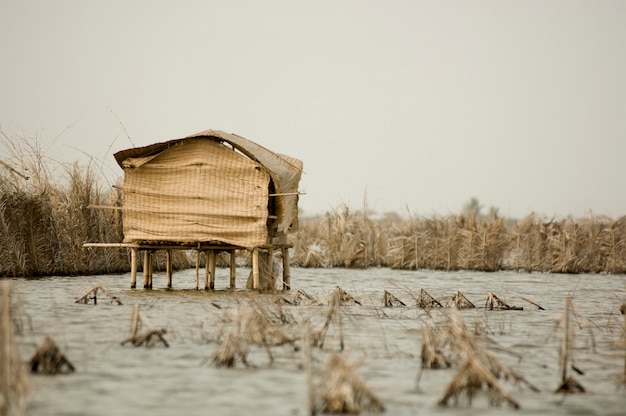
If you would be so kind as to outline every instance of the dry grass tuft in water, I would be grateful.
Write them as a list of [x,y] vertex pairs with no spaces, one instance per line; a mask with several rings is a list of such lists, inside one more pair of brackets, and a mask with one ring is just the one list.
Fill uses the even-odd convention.
[[574,377],[568,374],[568,369],[571,365],[574,339],[574,331],[571,316],[573,308],[572,298],[567,296],[565,304],[565,309],[562,321],[563,331],[559,352],[559,364],[561,371],[561,383],[555,392],[568,394],[577,393],[584,393],[586,390]]
[[303,306],[323,306],[323,303],[313,296],[309,294],[299,287],[291,297],[283,296],[281,298],[284,302],[292,305]]
[[421,369],[435,369],[448,368],[452,366],[452,361],[443,351],[443,342],[439,339],[440,335],[438,332],[434,331],[430,325],[424,323],[422,326],[422,337],[421,360]]
[[342,318],[341,317],[341,307],[344,303],[353,304],[355,302],[354,298],[338,286],[332,293],[324,324],[319,331],[312,331],[310,337],[313,345],[323,349],[327,334],[331,323],[334,321],[337,328],[340,346],[340,350],[343,351],[345,346],[344,342]]
[[36,351],[30,361],[30,369],[32,373],[39,373],[51,375],[72,373],[76,370],[73,365],[61,351],[52,338],[47,335],[38,346]]
[[501,381],[510,381],[516,384],[524,385],[534,391],[539,391],[520,374],[503,364],[493,352],[489,351],[485,345],[493,342],[485,337],[478,334],[467,327],[459,313],[452,309],[444,314],[440,330],[433,330],[424,324],[422,351],[422,369],[418,375],[418,383],[423,369],[434,368],[444,368],[454,363],[459,363],[459,367],[455,376],[447,386],[443,396],[439,401],[439,405],[444,406],[466,402],[471,405],[473,400],[481,393],[485,393],[490,405],[498,406],[505,402],[515,409],[520,406],[501,385]]
[[358,414],[362,411],[370,413],[379,413],[384,411],[384,407],[382,403],[371,390],[355,372],[361,362],[349,363],[342,358],[339,354],[333,353],[329,358],[324,377],[323,385],[321,389],[319,409],[324,413],[347,414]]
[[417,299],[417,306],[424,309],[440,308],[444,306],[427,292],[427,291],[422,288],[420,291],[420,295]]
[[458,405],[464,395],[470,405],[479,392],[486,391],[488,395],[489,404],[493,406],[498,406],[505,402],[517,410],[520,406],[508,392],[502,388],[498,380],[494,375],[481,361],[469,358],[466,358],[461,364],[457,373],[451,382],[449,383],[443,396],[438,403],[440,406],[447,406],[451,401]]
[[[131,324],[128,338],[121,342],[121,346],[130,343],[135,347],[142,346],[151,347],[160,344],[166,347],[170,347],[164,337],[167,332],[165,328],[156,329],[150,324],[146,316],[139,309],[139,305],[135,303],[131,317]],[[140,330],[144,327],[146,328],[142,331]]]
[[383,306],[386,307],[390,307],[407,306],[404,302],[397,298],[397,297],[386,290],[385,289],[383,296]]
[[341,306],[357,305],[361,305],[361,302],[358,300],[351,294],[347,292],[338,285],[331,295],[331,303],[337,300]]
[[486,309],[491,310],[523,310],[523,307],[510,306],[505,302],[496,296],[493,292],[489,292],[488,295],[485,306]]
[[111,303],[115,303],[118,305],[122,305],[121,300],[116,296],[99,284],[90,289],[82,296],[74,302],[81,304],[88,304],[91,300],[95,306],[97,303],[97,295],[98,291],[101,291],[110,299]]
[[457,290],[457,291],[447,303],[445,307],[452,307],[458,309],[472,309],[476,306],[466,297],[461,292]]
[[221,340],[217,350],[211,356],[211,362],[217,367],[235,367],[238,360],[247,367],[251,365],[247,358],[251,346],[259,346],[264,348],[268,356],[270,364],[273,362],[274,358],[270,347],[294,343],[294,339],[288,334],[285,326],[294,322],[293,317],[285,313],[280,306],[278,311],[273,311],[257,302],[250,300],[250,304],[245,306],[239,305],[235,311],[235,315],[225,320],[228,327],[221,330],[225,335],[220,336]]

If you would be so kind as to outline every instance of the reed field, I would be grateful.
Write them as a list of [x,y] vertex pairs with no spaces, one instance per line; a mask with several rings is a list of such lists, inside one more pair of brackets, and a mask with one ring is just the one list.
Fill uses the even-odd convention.
[[[292,265],[309,268],[341,267],[362,269],[376,267],[410,270],[422,269],[491,271],[508,270],[572,273],[626,273],[626,215],[616,219],[592,214],[583,218],[549,218],[533,212],[521,219],[506,219],[495,214],[484,216],[475,211],[428,217],[410,214],[406,218],[392,212],[381,216],[369,211],[366,202],[360,210],[342,204],[320,216],[300,218],[298,231],[289,237],[293,247],[291,259]],[[63,164],[47,158],[37,141],[8,137],[0,132],[0,214],[0,276],[87,275],[129,271],[130,267],[128,250],[115,248],[88,250],[81,247],[84,242],[119,242],[123,240],[121,210],[89,208],[93,206],[123,206],[123,196],[116,185],[122,178],[109,182],[104,179],[95,162],[85,166]],[[175,269],[191,268],[195,262],[184,253],[175,251]],[[165,266],[157,251],[155,263],[157,270]]]
[[352,268],[389,267],[395,269],[415,270],[419,269],[492,271],[505,270],[534,271],[564,273],[608,273],[621,274],[626,272],[626,215],[617,219],[593,215],[583,218],[548,219],[534,212],[520,220],[506,219],[496,216],[482,216],[474,212],[443,216],[401,218],[395,214],[376,219],[364,209],[355,211],[343,205],[321,216],[300,220],[300,229],[293,239],[295,251],[293,262],[299,267],[339,267]]

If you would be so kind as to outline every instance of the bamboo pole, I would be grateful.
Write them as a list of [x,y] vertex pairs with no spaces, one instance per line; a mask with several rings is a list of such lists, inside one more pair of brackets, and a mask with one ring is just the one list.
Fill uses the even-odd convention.
[[137,273],[137,248],[131,248],[131,286],[130,284],[131,289],[135,289],[136,287]]
[[229,250],[230,260],[230,289],[234,290],[236,285],[236,262],[235,251],[233,250]]
[[149,265],[148,272],[149,282],[148,284],[150,289],[152,289],[153,285],[153,252],[151,251],[149,252],[148,261]]
[[149,250],[145,250],[144,252],[143,269],[144,285],[144,289],[150,288],[149,287],[149,278],[150,258],[150,254]]
[[[271,282],[272,280],[273,282],[273,247],[270,246],[267,251],[268,252],[267,263],[267,275]],[[274,287],[270,288],[271,290],[275,290],[275,284]],[[263,289],[267,289],[269,288],[265,288]]]
[[196,290],[200,289],[199,288],[199,271],[200,255],[200,251],[198,250],[196,250],[196,270],[195,278]]
[[215,250],[209,250],[208,255],[207,261],[207,265],[209,272],[209,288],[210,290],[214,290],[215,286],[215,282],[216,262],[216,254]]
[[259,249],[258,247],[254,247],[252,251],[252,262],[253,284],[253,289],[257,289],[258,290],[260,286],[259,277]]
[[209,280],[210,282],[210,269],[209,260],[210,254],[209,254],[211,250],[206,250],[204,251],[205,255],[205,265],[204,288],[205,290],[209,290],[210,285]]
[[562,379],[562,383],[565,383],[567,379],[567,369],[569,357],[570,343],[570,319],[571,297],[567,297],[565,302],[564,323],[564,336],[561,353],[561,361]]
[[167,248],[166,253],[166,270],[167,288],[172,288],[172,250]]

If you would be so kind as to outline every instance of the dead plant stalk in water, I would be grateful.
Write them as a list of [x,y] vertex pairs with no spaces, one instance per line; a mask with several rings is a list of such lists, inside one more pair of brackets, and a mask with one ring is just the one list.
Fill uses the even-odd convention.
[[20,354],[14,339],[14,333],[13,326],[10,315],[10,284],[7,280],[0,283],[0,415],[22,415],[25,411],[32,391],[30,382],[21,360]]

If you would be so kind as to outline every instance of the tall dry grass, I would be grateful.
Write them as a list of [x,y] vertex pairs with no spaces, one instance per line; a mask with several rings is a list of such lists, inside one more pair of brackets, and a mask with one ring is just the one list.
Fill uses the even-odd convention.
[[388,223],[373,220],[365,204],[363,210],[352,211],[347,205],[343,204],[315,219],[304,219],[299,222],[300,230],[291,238],[295,250],[291,260],[294,265],[304,267],[330,267],[363,268],[385,266],[389,243],[387,229]]
[[0,163],[0,246],[4,247],[0,252],[0,276],[24,276],[92,274],[125,271],[129,269],[128,255],[125,249],[110,249],[94,252],[82,248],[83,242],[119,242],[122,238],[122,223],[119,211],[89,209],[89,205],[121,205],[121,197],[112,187],[110,191],[104,191],[93,164],[83,167],[76,164],[66,165],[47,158],[37,139],[11,138],[0,132],[0,145],[2,149]]
[[319,217],[300,220],[301,227],[294,239],[294,264],[304,267],[340,267],[357,268],[382,266],[397,269],[469,270],[486,271],[511,270],[568,273],[626,273],[626,216],[615,219],[605,216],[590,216],[582,218],[547,219],[533,212],[521,220],[504,219],[496,215],[484,216],[471,212],[455,215],[423,217],[410,215],[406,220],[393,215],[376,218],[365,210],[352,210],[344,205]]

